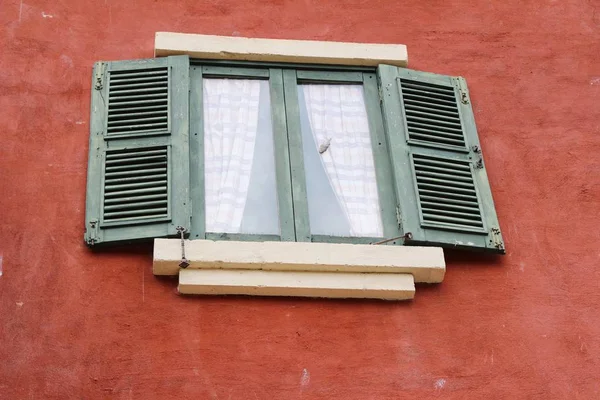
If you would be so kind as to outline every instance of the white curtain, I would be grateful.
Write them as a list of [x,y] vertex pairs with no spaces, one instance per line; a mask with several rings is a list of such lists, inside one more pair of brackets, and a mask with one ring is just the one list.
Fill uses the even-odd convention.
[[253,161],[258,125],[260,90],[259,81],[238,79],[203,79],[204,128],[206,232],[215,232],[238,233],[240,230],[246,202]]
[[365,236],[382,237],[383,233],[370,134],[362,85],[332,85],[308,84],[302,86],[311,129],[317,148],[331,184],[349,223],[352,236]]

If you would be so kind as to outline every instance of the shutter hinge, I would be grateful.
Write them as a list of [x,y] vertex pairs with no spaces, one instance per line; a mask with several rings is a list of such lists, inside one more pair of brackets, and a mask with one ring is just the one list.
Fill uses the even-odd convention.
[[399,206],[396,206],[396,216],[399,228],[402,229],[402,220],[401,211]]
[[101,90],[103,87],[103,83],[104,75],[106,68],[106,63],[102,62],[98,62],[95,69],[94,88],[97,90]]
[[463,104],[468,104],[469,102],[469,94],[467,86],[466,81],[463,77],[457,77],[458,88],[460,93],[460,99]]
[[91,219],[89,222],[89,226],[86,237],[86,243],[90,246],[92,246],[97,242],[98,238],[98,220],[96,219]]
[[475,163],[475,167],[476,169],[480,169],[483,168],[483,159],[481,149],[478,145],[475,145],[471,148],[473,152],[477,154],[479,158],[478,159]]
[[496,227],[492,228],[491,227],[490,233],[492,237],[493,246],[501,250],[504,249],[504,245],[502,241],[501,236],[500,229]]

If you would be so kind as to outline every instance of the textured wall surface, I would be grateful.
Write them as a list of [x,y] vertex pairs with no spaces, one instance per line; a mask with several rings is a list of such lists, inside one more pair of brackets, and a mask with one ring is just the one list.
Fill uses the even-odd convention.
[[[0,4],[0,280],[0,398],[5,399],[171,399],[318,399],[479,398],[600,399],[600,258],[598,226],[600,203],[600,3],[582,0],[544,1],[336,1],[332,0],[154,1],[3,0]],[[152,277],[150,247],[99,254],[91,253],[82,242],[89,127],[90,74],[93,61],[152,57],[154,31],[175,31],[210,34],[408,44],[410,68],[465,76],[469,83],[485,159],[508,252],[504,258],[458,253],[448,255],[448,271],[443,284],[418,287],[415,301],[403,303],[247,298],[181,298],[176,293],[176,281]]]

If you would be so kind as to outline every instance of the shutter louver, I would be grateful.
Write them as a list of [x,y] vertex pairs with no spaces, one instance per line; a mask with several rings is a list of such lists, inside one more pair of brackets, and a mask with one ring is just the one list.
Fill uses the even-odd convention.
[[484,166],[470,101],[464,79],[382,65],[377,68],[386,133],[389,141],[399,213],[399,222],[402,226],[403,233],[407,235],[406,244],[430,245],[485,250],[500,253],[505,252],[489,184]]
[[465,149],[465,143],[460,121],[460,118],[453,88],[437,85],[427,84],[413,80],[401,79],[400,84],[403,95],[408,135],[410,139],[426,144],[448,146],[455,146]]
[[89,246],[171,236],[176,236],[176,226],[182,226],[189,230],[190,219],[189,182],[189,60],[186,55],[156,59],[109,62],[100,62],[95,65],[92,93],[91,129],[86,208],[86,228],[85,241]]
[[166,66],[161,68],[142,69],[134,72],[130,71],[114,71],[109,74],[107,133],[109,137],[128,136],[140,134],[159,134],[168,132],[169,112],[169,70]]
[[120,222],[134,221],[142,219],[168,218],[168,150],[165,146],[158,148],[141,148],[133,150],[111,150],[107,151],[105,166],[104,199],[103,214],[105,222]]

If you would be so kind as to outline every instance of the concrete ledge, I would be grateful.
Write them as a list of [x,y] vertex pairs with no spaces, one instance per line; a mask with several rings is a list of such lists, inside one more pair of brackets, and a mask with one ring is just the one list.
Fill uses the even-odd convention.
[[407,66],[408,59],[406,46],[401,44],[372,44],[318,41],[249,38],[164,32],[157,32],[155,38],[155,56],[182,55],[186,54],[193,58],[277,62],[371,66],[375,66],[379,64],[388,64],[403,67]]
[[[445,272],[445,262],[442,248],[433,247],[394,246],[376,245],[344,244],[292,242],[261,242],[186,240],[185,244],[186,256],[191,263],[187,270],[200,269],[220,269],[331,272],[407,273],[413,275],[415,282],[438,283],[443,280]],[[181,243],[179,239],[155,239],[154,250],[153,271],[155,275],[177,275],[180,269],[178,265],[181,258]]]
[[408,300],[414,297],[415,289],[413,276],[409,274],[383,274],[312,272],[294,272],[243,270],[194,270],[186,269],[179,272],[179,292],[183,294],[226,295],[294,296],[309,297],[344,298],[369,298],[391,300]]

